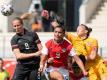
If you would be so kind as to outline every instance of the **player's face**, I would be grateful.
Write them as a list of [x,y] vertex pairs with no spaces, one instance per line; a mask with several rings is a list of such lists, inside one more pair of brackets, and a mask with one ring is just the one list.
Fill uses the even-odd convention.
[[64,33],[62,29],[60,28],[55,28],[54,33],[54,40],[58,42],[62,41],[65,34]]
[[13,28],[14,30],[15,28],[16,33],[21,33],[23,29],[23,24],[19,21],[21,20],[15,20],[12,22]]
[[82,36],[86,34],[87,34],[87,32],[84,26],[80,25],[77,27],[77,34],[78,36]]
[[0,70],[3,66],[3,62],[4,61],[0,60]]

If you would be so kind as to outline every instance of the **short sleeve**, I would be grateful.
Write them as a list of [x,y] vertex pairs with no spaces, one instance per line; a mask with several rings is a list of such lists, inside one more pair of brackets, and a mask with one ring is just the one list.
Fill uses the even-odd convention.
[[18,38],[14,37],[11,39],[11,44],[12,50],[16,48],[18,48],[17,39]]
[[98,48],[98,41],[97,40],[92,38],[91,40],[92,42],[91,46],[91,50],[96,50],[94,49]]
[[41,42],[37,34],[37,33],[34,32],[34,37],[35,41],[37,44]]
[[72,44],[72,42],[74,35],[70,33],[66,32],[66,36],[65,36]]
[[48,55],[48,50],[46,46],[44,44],[42,51],[43,56],[44,55]]
[[72,48],[70,52],[69,56],[75,56],[76,54],[76,52],[74,48]]
[[95,39],[94,38],[92,46],[94,47],[98,47],[98,41]]

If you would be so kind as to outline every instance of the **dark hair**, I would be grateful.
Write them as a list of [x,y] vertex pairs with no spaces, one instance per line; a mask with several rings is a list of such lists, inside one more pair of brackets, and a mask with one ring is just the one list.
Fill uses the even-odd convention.
[[61,28],[64,33],[65,33],[65,31],[64,27],[59,25],[60,26],[57,26],[53,29],[55,30],[57,28]]
[[82,27],[83,25],[88,32],[87,35],[88,38],[91,32],[92,32],[92,28],[85,26],[87,25],[81,24]]
[[16,17],[12,20],[14,21],[15,20],[19,20],[21,24],[23,24],[23,20],[19,17]]

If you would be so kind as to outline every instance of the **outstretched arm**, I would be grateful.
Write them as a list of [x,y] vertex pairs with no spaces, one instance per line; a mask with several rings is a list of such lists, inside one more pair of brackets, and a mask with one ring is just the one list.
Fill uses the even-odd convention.
[[[17,59],[24,59],[34,57],[40,56],[41,54],[42,45],[39,41],[39,43],[37,43],[37,46],[39,50],[38,51],[33,53],[27,54],[20,52],[19,48],[17,47],[13,47],[16,45],[12,45],[13,52],[15,55]],[[36,44],[35,43],[35,45],[36,45]]]
[[36,18],[37,14],[36,12],[32,13],[27,12],[23,14],[19,17],[24,20],[25,19],[27,19]]
[[76,54],[74,57],[74,58],[76,62],[81,69],[84,75],[86,76],[87,75],[87,71],[86,71],[82,61],[80,59]]
[[31,15],[31,14],[27,12],[27,13],[22,14],[20,17],[22,19],[28,19]]
[[43,72],[44,67],[47,59],[48,57],[48,48],[47,50],[46,46],[44,46],[41,52],[42,52],[41,59],[40,60],[40,64],[39,71],[42,72]]
[[43,68],[44,69],[47,58],[47,55],[42,54],[41,57],[39,69],[39,72],[43,72]]
[[19,52],[21,51],[17,48],[15,49],[13,49],[13,53],[14,53],[17,59],[25,59],[33,57],[36,57],[41,55],[41,52],[38,51],[38,52],[27,54]]

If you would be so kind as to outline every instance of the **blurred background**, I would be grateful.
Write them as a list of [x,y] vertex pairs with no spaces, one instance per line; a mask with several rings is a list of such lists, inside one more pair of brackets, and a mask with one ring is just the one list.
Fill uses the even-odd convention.
[[[48,10],[49,12],[53,11],[56,14],[61,17],[64,23],[64,26],[66,30],[70,32],[75,33],[76,29],[79,24],[85,24],[93,29],[91,36],[96,38],[97,40],[98,38],[99,46],[99,53],[105,60],[107,57],[107,36],[107,19],[106,21],[107,15],[107,0],[0,0],[0,4],[8,2],[8,3],[12,4],[14,9],[14,13],[12,15],[8,16],[3,16],[0,12],[0,57],[7,59],[15,59],[14,54],[12,52],[10,45],[10,40],[14,33],[13,29],[12,28],[11,22],[14,17],[19,16],[19,17],[24,13],[34,11],[35,9],[38,14],[39,17],[41,12],[44,9]],[[42,30],[42,31],[37,32],[40,37],[41,40],[44,45],[44,42],[51,38],[53,36],[51,28],[49,31]],[[24,20],[25,23],[24,24],[27,29],[31,30],[31,24],[29,20]]]

